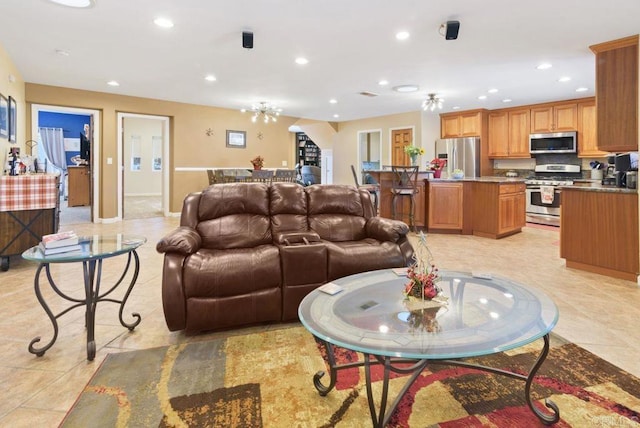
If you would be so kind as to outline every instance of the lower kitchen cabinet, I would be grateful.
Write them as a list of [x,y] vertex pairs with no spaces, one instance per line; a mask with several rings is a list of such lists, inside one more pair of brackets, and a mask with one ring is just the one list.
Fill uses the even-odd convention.
[[89,168],[88,166],[69,166],[67,170],[68,172],[68,207],[81,206],[87,206],[91,204],[90,192],[91,182]]
[[520,232],[526,223],[525,206],[526,208],[525,183],[473,182],[473,235],[492,238],[499,238]]
[[464,197],[464,182],[442,181],[429,181],[428,192],[428,230],[451,230],[460,231],[463,229]]
[[636,282],[640,267],[638,224],[638,193],[632,190],[620,189],[596,191],[577,187],[562,188],[560,240],[560,256],[566,260],[566,266]]

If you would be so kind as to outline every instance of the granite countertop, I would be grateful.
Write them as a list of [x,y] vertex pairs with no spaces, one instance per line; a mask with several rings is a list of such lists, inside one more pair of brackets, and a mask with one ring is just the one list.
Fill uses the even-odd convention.
[[485,176],[481,177],[466,177],[461,179],[445,178],[429,178],[428,181],[443,181],[448,182],[452,181],[473,182],[478,182],[501,183],[524,183],[525,178],[521,177],[514,177],[514,178],[498,176]]
[[573,185],[565,186],[559,186],[560,189],[571,190],[576,190],[594,192],[624,193],[633,194],[638,193],[638,189],[632,189],[622,188],[614,186],[608,185],[602,185],[599,180],[576,180]]

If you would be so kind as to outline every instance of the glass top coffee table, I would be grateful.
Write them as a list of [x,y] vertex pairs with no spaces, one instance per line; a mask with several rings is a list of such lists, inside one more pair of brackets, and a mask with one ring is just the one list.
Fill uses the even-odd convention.
[[[87,359],[91,361],[95,356],[96,349],[94,336],[95,330],[95,313],[98,302],[106,301],[120,304],[119,317],[120,323],[131,331],[141,322],[141,316],[137,313],[131,313],[135,320],[130,323],[125,322],[123,318],[124,307],[136,281],[139,271],[139,259],[136,249],[147,241],[145,237],[131,235],[115,234],[113,235],[96,235],[79,237],[81,249],[77,251],[46,255],[36,246],[25,251],[21,256],[25,259],[39,263],[34,280],[34,287],[37,298],[50,319],[54,330],[52,339],[45,345],[41,347],[34,346],[41,340],[39,336],[33,339],[29,345],[29,352],[41,357],[55,342],[58,335],[58,327],[57,318],[77,307],[85,307],[85,315],[87,334]],[[79,262],[83,263],[84,297],[80,298],[71,296],[62,291],[55,282],[50,270],[50,264],[69,263]],[[105,287],[101,284],[103,260],[121,255],[127,255],[127,260],[123,272],[114,284]],[[40,285],[40,276],[43,268],[50,286],[57,295],[73,303],[55,316],[44,299]],[[119,300],[108,296],[124,281],[131,266],[132,259],[134,269],[130,279],[128,287],[123,298]]]
[[[466,273],[441,271],[442,280],[438,283],[449,300],[446,305],[410,303],[403,299],[402,291],[406,281],[406,269],[389,269],[358,274],[331,281],[344,289],[333,296],[316,289],[304,298],[299,307],[299,317],[304,326],[326,345],[330,369],[330,384],[326,387],[321,380],[325,372],[315,373],[314,384],[322,396],[334,388],[339,370],[356,366],[364,366],[369,405],[374,426],[385,426],[401,398],[428,364],[445,364],[469,367],[504,375],[525,381],[525,398],[530,408],[544,424],[553,424],[559,420],[559,410],[553,402],[547,401],[546,406],[554,411],[550,415],[534,406],[530,396],[530,389],[535,374],[544,361],[549,351],[549,334],[558,321],[558,307],[544,294],[504,278],[478,278]],[[545,341],[543,347],[528,376],[465,362],[464,358],[492,354],[523,346],[541,338]],[[380,410],[376,412],[372,395],[370,364],[384,364],[384,374]],[[386,408],[390,372],[411,373],[406,384],[390,407]],[[332,346],[340,346],[363,354],[363,361],[344,365],[336,365]],[[405,366],[408,360],[414,364],[410,367]]]

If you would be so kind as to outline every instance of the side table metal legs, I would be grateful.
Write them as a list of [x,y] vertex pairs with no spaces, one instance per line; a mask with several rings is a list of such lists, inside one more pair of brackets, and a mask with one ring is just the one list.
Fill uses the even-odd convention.
[[[81,306],[85,306],[85,318],[87,333],[87,358],[90,362],[94,359],[96,351],[95,338],[95,315],[98,302],[105,301],[116,303],[120,305],[119,312],[120,323],[131,331],[141,322],[141,316],[137,313],[131,313],[135,319],[130,323],[126,323],[123,318],[124,307],[138,276],[139,270],[139,258],[135,250],[128,254],[128,259],[122,275],[114,285],[101,295],[100,291],[103,259],[97,259],[83,261],[83,268],[85,299],[80,299],[72,297],[61,291],[51,276],[49,263],[40,264],[35,274],[34,287],[36,296],[52,323],[53,329],[53,336],[49,342],[41,347],[34,346],[41,340],[40,336],[36,337],[29,343],[28,351],[40,357],[54,344],[57,339],[59,329],[57,319],[73,309]],[[40,281],[40,274],[44,267],[49,284],[55,293],[64,299],[74,303],[54,316],[41,292]],[[131,280],[122,300],[118,300],[108,297],[123,281],[131,265],[132,257],[134,261],[134,271]]]
[[[374,428],[386,426],[402,398],[423,371],[429,364],[450,365],[470,368],[525,381],[524,397],[530,409],[543,424],[550,425],[557,423],[561,417],[558,406],[550,400],[545,400],[546,407],[550,409],[551,413],[544,412],[534,405],[531,395],[531,386],[538,370],[544,362],[549,351],[549,334],[543,336],[544,344],[540,354],[528,374],[522,374],[466,362],[462,360],[410,360],[385,357],[363,353],[363,361],[340,365],[336,365],[332,344],[324,342],[330,369],[330,383],[327,387],[320,382],[325,373],[319,370],[313,377],[314,385],[319,392],[321,396],[326,396],[336,384],[338,370],[347,368],[365,366],[365,379],[368,403]],[[371,377],[371,365],[380,364],[384,366],[384,373],[380,395],[380,408],[376,410]],[[390,376],[392,372],[410,375],[391,405],[387,406]],[[399,366],[393,364],[403,364]]]

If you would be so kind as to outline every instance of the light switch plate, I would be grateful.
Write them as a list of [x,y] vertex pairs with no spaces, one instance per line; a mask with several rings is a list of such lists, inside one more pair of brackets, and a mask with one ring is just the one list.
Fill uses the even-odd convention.
[[113,163],[113,159],[110,157],[109,156],[106,160],[107,164],[110,165]]

